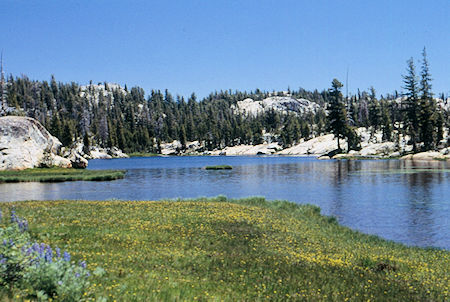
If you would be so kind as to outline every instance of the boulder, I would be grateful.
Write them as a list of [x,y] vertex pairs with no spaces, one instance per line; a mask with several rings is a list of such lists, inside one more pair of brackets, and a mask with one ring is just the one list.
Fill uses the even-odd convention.
[[396,152],[391,153],[387,156],[390,157],[392,158],[393,157],[400,157],[401,153],[400,155],[400,152],[396,151]]
[[108,155],[108,150],[94,146],[95,147],[91,147],[89,151],[89,158],[92,159],[111,159],[112,157],[109,153]]
[[347,154],[345,153],[340,153],[335,155],[331,158],[334,159],[347,159],[352,158],[356,155]]
[[439,151],[441,154],[445,155],[449,155],[450,153],[450,147],[446,147],[448,148],[444,148]]
[[450,159],[450,156],[443,155],[442,153],[435,151],[425,151],[427,152],[422,152],[414,154],[404,155],[406,156],[401,157],[401,159],[407,160],[420,161],[439,160],[443,160]]
[[183,147],[180,141],[176,140],[172,141],[174,142],[169,143],[165,143],[161,144],[161,154],[164,155],[170,155],[191,154],[202,154],[206,155],[208,153],[204,151],[204,144],[198,141],[196,141],[186,142],[184,150]]
[[[319,156],[322,155],[327,154],[337,149],[337,139],[335,139],[333,134],[326,134],[328,135],[319,136],[309,140],[305,141],[294,146],[283,150],[277,153],[283,155],[315,155]],[[345,144],[343,140],[341,146]]]
[[72,168],[72,164],[71,160],[68,159],[61,156],[50,153],[47,153],[43,158],[40,163],[39,167],[48,167],[46,168],[57,166],[57,167],[66,168]]
[[257,116],[257,115],[267,111],[272,110],[279,112],[283,114],[291,113],[298,114],[302,114],[308,112],[313,112],[317,111],[321,107],[316,103],[303,98],[297,99],[289,95],[284,96],[271,96],[260,101],[254,100],[250,98],[245,99],[241,101],[238,101],[236,105],[232,105],[232,109],[237,112],[248,115],[253,116]]
[[120,149],[116,147],[112,147],[111,149],[110,147],[108,154],[112,156],[114,158],[128,158],[129,156],[127,154],[123,153]]
[[177,155],[180,151],[182,147],[182,145],[180,141],[176,140],[172,141],[174,142],[161,144],[161,154],[164,155]]
[[385,156],[395,152],[396,148],[395,143],[391,142],[385,142],[383,143],[379,143],[369,144],[365,147],[360,150],[359,153],[362,156],[368,156],[381,155]]
[[86,159],[79,153],[77,151],[73,149],[68,157],[69,162],[70,161],[73,168],[82,169],[86,168],[88,164],[88,160]]
[[61,143],[57,138],[53,136],[36,120],[32,118],[16,116],[5,116],[0,118],[0,170],[6,170],[13,169],[17,170],[45,166],[56,166],[68,168],[71,167],[71,162],[67,159],[61,157]]
[[274,154],[278,151],[282,149],[277,143],[262,143],[264,144],[252,145],[240,145],[231,147],[227,147],[221,150],[218,150],[211,152],[211,155],[225,155],[229,156],[246,155],[269,155]]

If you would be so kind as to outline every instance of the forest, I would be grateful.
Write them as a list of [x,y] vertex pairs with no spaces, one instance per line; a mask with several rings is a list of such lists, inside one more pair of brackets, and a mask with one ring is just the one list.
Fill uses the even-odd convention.
[[[50,81],[31,80],[25,76],[16,77],[9,75],[6,80],[5,99],[9,109],[8,114],[29,116],[38,120],[67,147],[81,140],[85,146],[117,147],[126,152],[160,152],[162,143],[180,140],[183,150],[188,142],[199,140],[207,151],[242,144],[260,144],[266,141],[278,141],[282,147],[289,147],[303,139],[307,139],[327,133],[334,133],[339,139],[347,141],[349,149],[358,150],[358,138],[354,129],[364,126],[374,132],[381,130],[383,134],[383,141],[394,141],[399,139],[400,134],[408,135],[414,151],[435,149],[449,144],[444,140],[444,134],[449,125],[448,98],[442,93],[436,96],[432,93],[431,76],[424,48],[420,73],[417,74],[413,58],[407,61],[406,72],[403,76],[403,93],[395,92],[378,98],[374,87],[362,91],[358,90],[356,94],[343,96],[341,90],[343,85],[335,78],[330,89],[309,91],[301,88],[282,92],[255,91],[216,91],[199,100],[194,93],[186,99],[182,96],[174,96],[167,90],[151,90],[147,95],[141,87],[121,87],[116,84],[100,83],[83,86],[77,83],[60,83],[52,76]],[[301,113],[289,111],[267,110],[256,115],[245,114],[236,110],[236,104],[245,99],[262,100],[271,96],[287,96],[297,99],[304,98],[319,105],[319,109]]]

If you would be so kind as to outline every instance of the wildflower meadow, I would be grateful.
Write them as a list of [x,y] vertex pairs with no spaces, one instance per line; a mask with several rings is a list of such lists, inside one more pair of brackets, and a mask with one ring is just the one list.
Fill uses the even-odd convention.
[[[17,246],[26,246],[23,252],[32,264],[35,258],[45,265],[40,269],[50,276],[50,266],[60,262],[62,275],[48,277],[67,284],[77,279],[77,275],[85,277],[73,292],[79,293],[77,298],[95,301],[347,301],[445,301],[449,299],[449,273],[450,253],[444,250],[409,247],[351,230],[336,223],[335,219],[321,215],[319,208],[309,205],[299,205],[282,201],[269,202],[261,198],[233,200],[219,197],[211,199],[168,201],[49,201],[5,203],[0,205],[3,213],[13,213],[27,220],[29,230],[18,237]],[[37,270],[24,270],[23,286],[14,285],[12,300],[17,294],[22,299],[34,293],[31,284],[39,284]],[[11,235],[21,232],[17,224],[2,223],[2,237],[8,241]],[[55,300],[60,299],[69,289],[59,291],[58,282],[54,285]],[[63,248],[71,255],[70,259],[55,248],[50,251],[50,246]],[[43,246],[28,242],[43,242]],[[3,296],[9,293],[4,289]]]

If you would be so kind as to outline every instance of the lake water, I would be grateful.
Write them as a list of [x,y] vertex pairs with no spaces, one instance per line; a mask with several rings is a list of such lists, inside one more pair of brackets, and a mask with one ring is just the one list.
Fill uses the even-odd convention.
[[[310,203],[320,206],[323,214],[336,216],[340,223],[354,229],[411,245],[440,247],[450,250],[450,164],[445,162],[428,162],[415,163],[397,160],[343,161],[322,161],[307,157],[153,157],[149,158],[114,159],[110,160],[90,160],[88,169],[126,169],[127,173],[125,179],[108,182],[71,182],[47,184],[39,183],[0,184],[0,201],[29,200],[79,199],[98,200],[114,199],[133,200],[157,200],[167,198],[188,198],[223,195],[233,198],[253,196],[264,196],[268,199],[284,199],[299,203]],[[206,165],[231,164],[234,169],[214,171],[201,169]]]

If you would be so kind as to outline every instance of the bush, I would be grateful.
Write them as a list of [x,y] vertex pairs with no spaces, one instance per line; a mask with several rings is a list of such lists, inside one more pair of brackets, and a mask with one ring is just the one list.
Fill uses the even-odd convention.
[[[44,244],[32,243],[28,231],[28,224],[26,220],[17,217],[14,210],[11,211],[11,221],[0,228],[0,285],[10,294],[18,291],[22,291],[27,293],[24,297],[41,300],[46,300],[50,298],[65,301],[81,301],[89,285],[89,278],[90,274],[84,262],[77,264],[70,260],[70,254],[66,252],[61,253],[59,248],[52,249],[49,245]],[[2,218],[0,211],[0,223]]]

